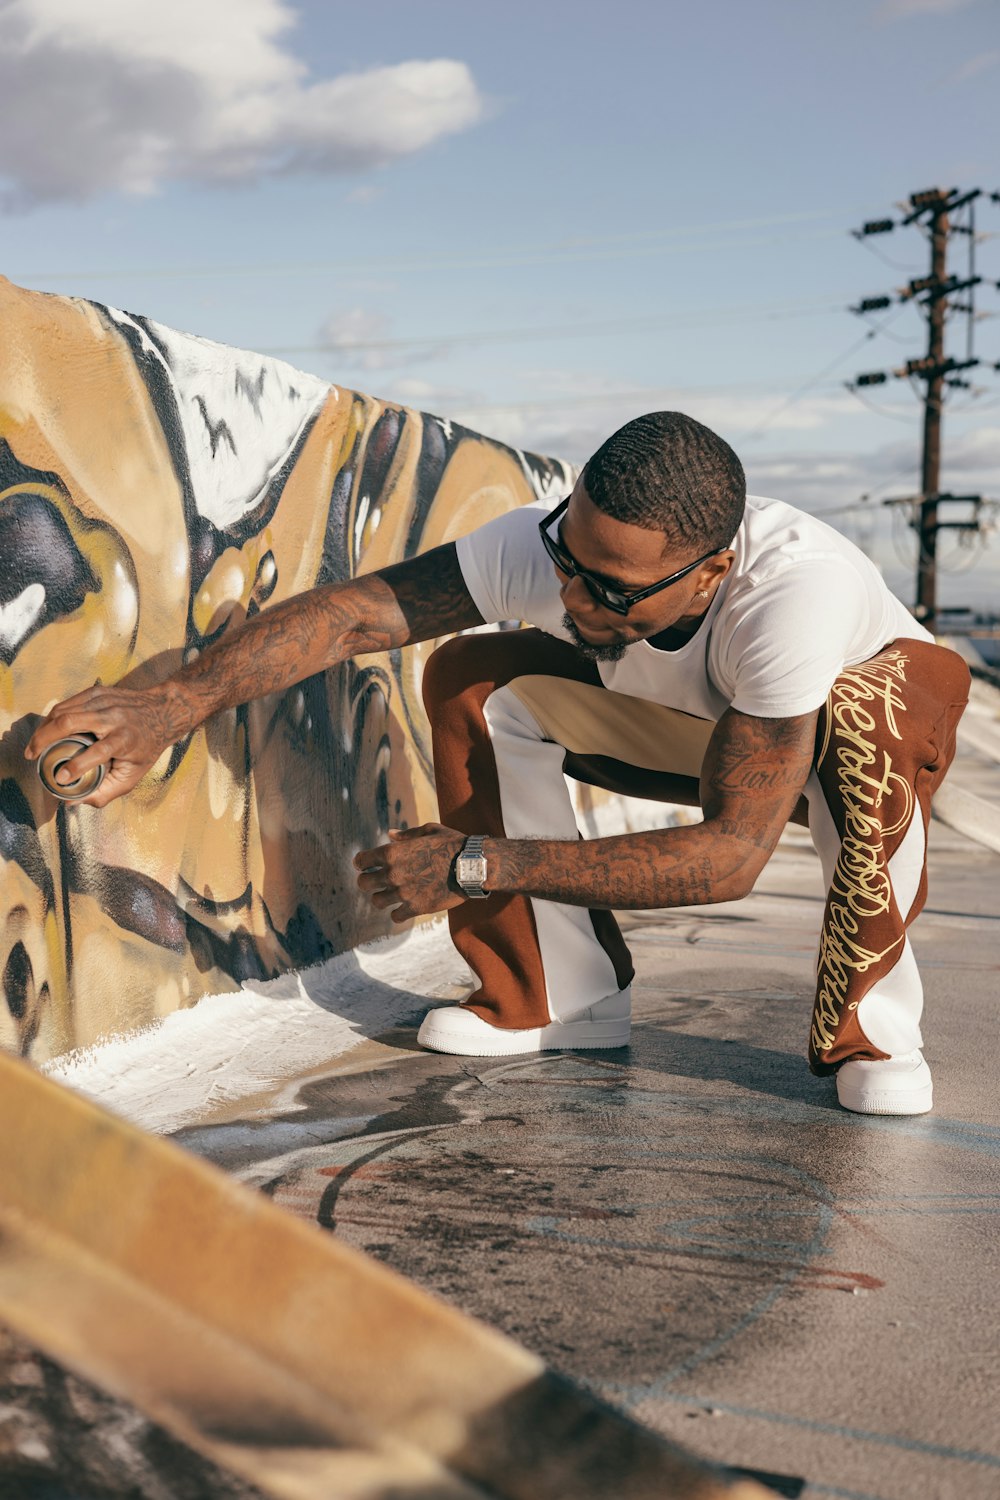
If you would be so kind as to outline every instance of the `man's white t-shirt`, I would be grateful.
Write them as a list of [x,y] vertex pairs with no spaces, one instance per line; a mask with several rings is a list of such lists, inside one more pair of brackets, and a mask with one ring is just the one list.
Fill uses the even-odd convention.
[[[821,707],[841,670],[869,659],[888,643],[900,639],[934,640],[887,588],[877,569],[861,550],[823,522],[781,501],[748,496],[745,516],[733,545],[735,560],[694,636],[678,650],[663,651],[644,641],[631,645],[618,663],[597,663],[601,678],[608,689],[672,707],[705,719],[717,720],[728,707],[759,717],[793,717]],[[564,628],[558,578],[539,536],[538,523],[552,506],[547,502],[519,507],[457,541],[458,558],[468,590],[486,623],[520,620],[565,641],[572,639]]]

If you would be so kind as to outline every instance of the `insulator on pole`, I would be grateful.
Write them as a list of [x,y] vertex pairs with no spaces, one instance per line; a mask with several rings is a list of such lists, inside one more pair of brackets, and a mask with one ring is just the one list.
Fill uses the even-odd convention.
[[890,307],[893,299],[889,296],[877,296],[863,299],[855,306],[848,310],[858,314],[863,314],[868,312],[884,310]]

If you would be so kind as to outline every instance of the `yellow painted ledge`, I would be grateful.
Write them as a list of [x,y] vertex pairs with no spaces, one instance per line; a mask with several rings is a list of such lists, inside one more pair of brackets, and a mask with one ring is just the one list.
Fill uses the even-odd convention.
[[204,1456],[286,1500],[460,1500],[464,1497],[508,1497],[512,1500],[668,1500],[765,1500],[766,1492],[750,1481],[726,1484],[724,1476],[554,1374],[524,1349],[162,1139],[146,1135],[15,1059],[0,1054],[0,1318],[69,1369],[138,1407]]

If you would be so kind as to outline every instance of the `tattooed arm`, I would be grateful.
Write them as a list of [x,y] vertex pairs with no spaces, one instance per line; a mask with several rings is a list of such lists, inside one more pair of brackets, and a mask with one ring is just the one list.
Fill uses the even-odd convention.
[[[701,794],[705,817],[701,824],[585,841],[485,839],[489,889],[600,909],[642,909],[717,902],[746,896],[775,848],[810,773],[818,712],[787,719],[762,719],[729,709],[719,722],[710,742],[703,767]],[[434,824],[396,836],[390,845],[358,855],[359,883],[379,908],[392,908],[395,921],[457,904],[462,899],[448,879],[453,859],[465,836]]]
[[269,608],[232,630],[166,681],[144,690],[96,685],[57,705],[35,731],[24,753],[34,759],[59,738],[82,732],[97,736],[97,742],[68,762],[64,779],[72,780],[94,765],[105,764],[109,769],[100,788],[86,802],[100,807],[134,786],[167,746],[183,738],[212,714],[280,690],[355,655],[395,648],[480,625],[484,622],[465,585],[454,544],[446,544],[420,556],[344,583],[321,586]]
[[731,709],[720,720],[710,742],[703,765],[701,792],[705,820],[700,824],[581,842],[487,840],[486,852],[492,885],[524,894],[597,908],[636,909],[707,903],[739,898],[748,894],[774,850],[809,775],[814,749],[817,712],[789,719],[760,719]]

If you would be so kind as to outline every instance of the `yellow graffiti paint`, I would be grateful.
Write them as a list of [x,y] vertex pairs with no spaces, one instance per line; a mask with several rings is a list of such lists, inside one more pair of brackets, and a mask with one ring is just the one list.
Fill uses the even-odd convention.
[[93,682],[160,680],[246,617],[317,584],[378,568],[462,534],[505,510],[568,485],[566,466],[515,451],[442,420],[326,384],[276,361],[209,343],[94,303],[26,292],[0,279],[0,522],[16,540],[12,593],[3,607],[0,666],[0,829],[6,862],[0,907],[0,1044],[41,1058],[156,1019],[196,999],[346,950],[391,928],[356,892],[349,861],[354,850],[382,841],[389,826],[431,819],[437,813],[419,682],[430,644],[397,657],[362,657],[265,700],[219,715],[160,759],[135,792],[101,810],[59,805],[44,793],[22,753],[37,715]]

